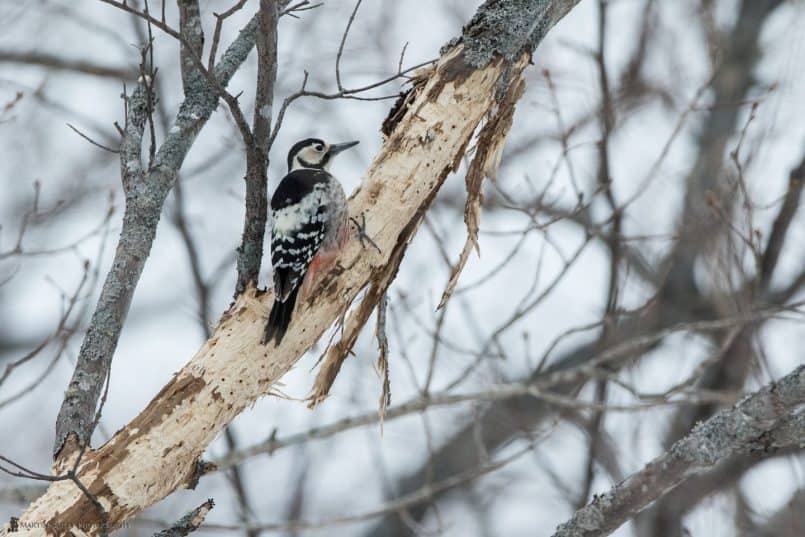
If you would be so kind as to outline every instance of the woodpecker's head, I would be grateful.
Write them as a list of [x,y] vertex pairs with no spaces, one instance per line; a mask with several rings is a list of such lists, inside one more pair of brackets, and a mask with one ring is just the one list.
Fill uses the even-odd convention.
[[298,142],[290,149],[288,156],[288,167],[290,171],[302,168],[306,168],[327,169],[336,155],[345,150],[358,144],[359,142],[355,141],[338,144],[329,144],[320,139],[313,138],[309,138]]

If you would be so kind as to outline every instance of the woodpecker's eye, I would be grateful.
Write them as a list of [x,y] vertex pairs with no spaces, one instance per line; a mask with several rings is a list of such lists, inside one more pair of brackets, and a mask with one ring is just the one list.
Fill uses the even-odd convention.
[[324,146],[320,144],[318,144],[314,146],[314,148],[317,152],[321,152],[324,150]]

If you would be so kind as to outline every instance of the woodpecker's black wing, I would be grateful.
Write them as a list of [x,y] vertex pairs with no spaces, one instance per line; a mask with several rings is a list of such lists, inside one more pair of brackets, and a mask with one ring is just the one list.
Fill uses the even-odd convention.
[[266,343],[276,338],[278,344],[288,327],[302,280],[313,258],[321,246],[327,232],[327,212],[328,208],[327,187],[333,176],[323,170],[301,169],[290,172],[285,176],[272,197],[271,256],[274,273],[275,300],[266,326],[263,342]]
[[272,264],[274,268],[275,293],[279,300],[284,301],[292,290],[300,284],[309,264],[321,245],[326,234],[328,202],[326,195],[326,185],[333,178],[325,170],[302,169],[291,172],[282,179],[270,202],[273,214],[271,232]]

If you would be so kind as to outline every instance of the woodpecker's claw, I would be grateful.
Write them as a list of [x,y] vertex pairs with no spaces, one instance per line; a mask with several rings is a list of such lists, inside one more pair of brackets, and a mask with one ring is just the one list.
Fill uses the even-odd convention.
[[361,214],[361,222],[359,223],[357,219],[353,217],[350,217],[350,221],[354,224],[358,232],[358,238],[362,246],[365,250],[367,242],[376,249],[378,253],[382,254],[382,250],[380,248],[368,234],[366,233],[365,214]]

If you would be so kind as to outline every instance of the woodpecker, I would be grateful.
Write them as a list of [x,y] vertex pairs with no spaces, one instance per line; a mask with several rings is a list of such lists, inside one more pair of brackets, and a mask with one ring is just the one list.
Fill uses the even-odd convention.
[[329,144],[318,138],[308,138],[293,145],[287,157],[288,173],[281,181],[273,195],[270,204],[273,217],[271,224],[271,258],[273,267],[274,301],[266,326],[262,343],[267,344],[273,339],[279,344],[288,328],[298,295],[305,296],[317,272],[327,269],[348,238],[348,210],[345,193],[340,183],[328,170],[333,158],[341,152],[358,144],[358,141],[336,144]]

